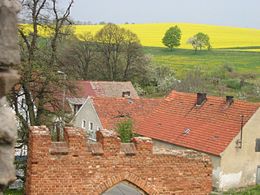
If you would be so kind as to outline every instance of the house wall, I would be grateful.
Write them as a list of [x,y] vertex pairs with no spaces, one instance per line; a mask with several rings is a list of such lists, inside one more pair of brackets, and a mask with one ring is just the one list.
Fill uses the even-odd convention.
[[[82,127],[82,121],[85,120],[86,122],[86,127],[84,128],[90,139],[96,140],[96,132],[98,129],[102,129],[102,125],[97,114],[95,109],[94,108],[90,99],[88,99],[82,106],[75,116],[72,122],[75,127],[83,128]],[[93,131],[89,131],[89,123],[92,122],[93,124]]]
[[[41,127],[31,127],[29,135],[29,149],[27,165],[26,188],[26,194],[34,195],[35,194],[68,194],[72,195],[81,194],[90,194],[92,195],[101,194],[115,185],[123,181],[127,181],[149,194],[171,194],[188,195],[190,194],[203,195],[211,193],[211,176],[212,168],[210,160],[206,155],[200,158],[191,158],[168,154],[154,154],[152,150],[152,141],[148,138],[133,138],[132,145],[122,144],[114,131],[105,130],[98,131],[97,136],[98,143],[92,144],[88,144],[84,133],[81,129],[73,127],[65,128],[65,143],[52,143],[49,130],[42,125]],[[122,150],[126,146],[131,146],[133,153],[129,154],[129,150]],[[53,147],[58,145],[61,147]]]
[[[212,185],[214,188],[218,188],[219,184],[220,165],[221,160],[219,156],[212,155],[208,154],[211,160],[213,169],[212,172]],[[154,150],[166,149],[173,150],[182,151],[186,151],[188,148],[183,147],[179,146],[169,143],[158,140],[153,139],[154,146]],[[193,151],[190,149],[189,149],[189,150]]]
[[236,136],[223,153],[221,154],[222,158],[221,162],[220,181],[220,189],[225,190],[236,187],[241,187],[249,185],[254,185],[256,182],[256,174],[257,168],[260,164],[260,152],[255,152],[256,138],[260,138],[260,107],[257,111],[249,120],[245,125],[243,129],[242,148],[236,148],[236,141],[240,139],[240,133]]

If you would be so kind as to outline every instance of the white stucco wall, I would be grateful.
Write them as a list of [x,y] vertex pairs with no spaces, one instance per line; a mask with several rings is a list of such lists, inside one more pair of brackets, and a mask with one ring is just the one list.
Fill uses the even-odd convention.
[[220,186],[219,186],[221,190],[227,190],[231,188],[244,187],[242,186],[254,185],[256,182],[256,176],[257,166],[260,165],[260,152],[255,152],[256,138],[260,138],[260,107],[257,111],[249,120],[245,125],[243,129],[242,140],[242,148],[236,148],[236,142],[240,137],[240,133],[236,136],[226,149],[221,155],[221,159],[220,182]]
[[[96,140],[96,131],[103,128],[95,109],[94,108],[92,104],[91,99],[87,99],[80,109],[76,114],[73,120],[72,119],[72,123],[75,127],[79,127],[82,128],[82,123],[84,119],[86,122],[86,127],[84,128],[90,139]],[[89,131],[89,123],[92,122],[93,124],[93,131]]]

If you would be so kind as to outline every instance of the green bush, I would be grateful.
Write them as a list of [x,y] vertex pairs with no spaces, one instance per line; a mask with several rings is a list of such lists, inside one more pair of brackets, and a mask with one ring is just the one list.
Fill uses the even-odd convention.
[[229,79],[225,81],[225,83],[227,87],[232,89],[239,90],[241,89],[241,84],[239,79]]
[[133,125],[132,120],[130,119],[123,121],[117,124],[117,129],[116,129],[119,134],[120,137],[122,142],[124,143],[128,143],[130,142],[132,137],[133,137],[133,131],[132,133]]

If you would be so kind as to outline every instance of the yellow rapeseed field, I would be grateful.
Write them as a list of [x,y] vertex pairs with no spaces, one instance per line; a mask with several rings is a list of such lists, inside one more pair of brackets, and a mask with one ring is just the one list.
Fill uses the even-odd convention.
[[[186,43],[188,38],[192,36],[198,32],[203,32],[209,35],[213,48],[243,47],[252,46],[260,46],[260,30],[249,28],[240,28],[221,26],[208,25],[200,24],[178,23],[158,23],[156,24],[124,24],[120,26],[130,30],[137,34],[140,39],[143,46],[163,47],[161,40],[165,32],[168,28],[172,26],[177,25],[181,28],[182,32],[182,37],[181,44],[180,48],[192,48],[191,45]],[[96,32],[104,26],[101,25],[76,25],[75,30],[76,34],[80,34],[88,31],[94,34]]]

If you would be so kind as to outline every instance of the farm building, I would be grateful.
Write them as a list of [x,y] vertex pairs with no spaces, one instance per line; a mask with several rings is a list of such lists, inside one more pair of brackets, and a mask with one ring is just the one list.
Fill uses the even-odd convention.
[[249,185],[260,184],[260,111],[259,104],[251,103],[245,101],[235,100],[231,95],[225,98],[217,97],[207,97],[205,93],[192,94],[173,91],[169,96],[165,98],[149,117],[144,120],[136,130],[136,133],[153,139],[156,148],[164,148],[181,150],[190,149],[209,154],[213,164],[213,186],[220,190],[226,190],[230,188],[240,187]]
[[84,128],[88,135],[90,139],[95,140],[96,131],[100,129],[113,129],[117,128],[117,124],[128,119],[132,120],[133,125],[137,125],[137,123],[142,121],[144,117],[148,116],[153,110],[157,106],[158,106],[162,99],[128,98],[122,98],[100,97],[88,97],[85,101],[82,106],[75,115],[71,122],[75,127],[79,127]]

